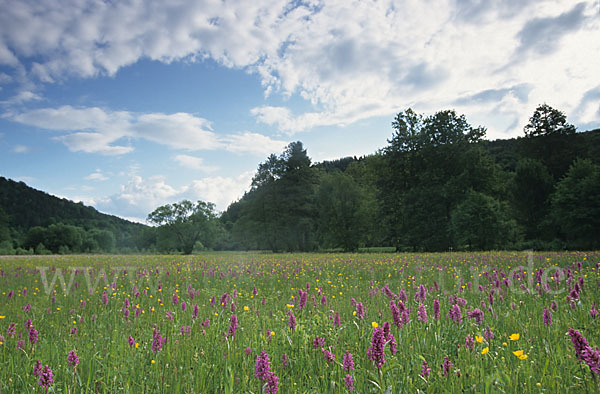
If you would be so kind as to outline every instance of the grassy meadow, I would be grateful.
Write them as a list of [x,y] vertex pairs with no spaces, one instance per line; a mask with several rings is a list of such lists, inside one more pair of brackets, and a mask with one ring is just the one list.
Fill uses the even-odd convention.
[[[304,393],[376,393],[464,391],[471,392],[594,392],[600,390],[593,350],[600,345],[600,316],[596,316],[600,295],[599,252],[544,253],[514,252],[411,254],[211,254],[187,256],[33,256],[0,258],[0,392],[132,392],[197,393],[201,392]],[[590,350],[583,358],[574,345],[572,328],[588,340]]]

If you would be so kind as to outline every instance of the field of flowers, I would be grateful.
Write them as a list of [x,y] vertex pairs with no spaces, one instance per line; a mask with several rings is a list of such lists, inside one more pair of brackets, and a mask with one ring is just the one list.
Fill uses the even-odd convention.
[[600,321],[596,303],[600,302],[600,253],[491,253],[465,254],[211,254],[191,256],[81,256],[0,258],[0,392],[221,392],[286,393],[405,392],[578,392],[599,390],[600,356]]

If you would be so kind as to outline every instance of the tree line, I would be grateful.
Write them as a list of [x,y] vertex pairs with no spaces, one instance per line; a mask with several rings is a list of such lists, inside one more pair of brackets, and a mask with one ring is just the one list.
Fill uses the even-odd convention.
[[[267,250],[279,252],[330,250],[356,251],[360,248],[388,246],[400,251],[487,250],[496,249],[598,249],[600,242],[600,130],[579,133],[562,112],[543,103],[535,110],[521,137],[507,140],[487,141],[485,128],[471,126],[463,115],[447,109],[427,116],[408,109],[397,114],[392,121],[392,135],[387,145],[372,155],[313,163],[300,140],[289,144],[281,154],[268,156],[258,167],[249,190],[220,214],[212,203],[183,201],[159,207],[147,216],[153,227],[139,226],[123,238],[117,231],[113,238],[88,229],[87,237],[81,236],[80,250],[93,250],[89,245],[118,249],[119,239],[128,239],[135,251],[190,253],[203,250]],[[25,247],[35,247],[37,229],[30,229],[23,237]],[[42,245],[55,252],[55,244],[48,240]],[[49,234],[57,230],[56,226],[44,229]],[[2,215],[0,210],[0,239],[2,235]]]
[[[170,218],[181,208],[176,204],[160,208],[149,216],[151,222],[160,225],[158,240],[171,238],[173,249],[188,252],[194,248],[191,239],[177,246],[176,229],[190,235],[184,227],[196,223],[205,229],[197,232],[197,241],[204,247],[219,249],[289,251],[340,250],[355,251],[363,247],[389,246],[399,251],[487,250],[496,249],[594,249],[600,247],[600,153],[600,130],[578,134],[562,112],[545,104],[538,107],[525,127],[523,136],[512,140],[486,141],[484,127],[472,127],[463,116],[449,109],[430,115],[418,114],[409,108],[397,114],[392,123],[393,133],[386,147],[369,156],[313,164],[301,141],[293,142],[279,155],[270,155],[258,168],[249,191],[219,216],[210,205],[199,202],[194,215],[180,216],[181,223],[164,219],[160,211],[166,209]],[[183,202],[191,209],[193,203]]]

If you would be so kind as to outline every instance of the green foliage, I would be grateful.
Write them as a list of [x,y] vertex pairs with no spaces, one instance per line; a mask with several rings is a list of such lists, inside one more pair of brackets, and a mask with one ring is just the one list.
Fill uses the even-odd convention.
[[469,191],[464,200],[457,205],[453,211],[451,217],[451,227],[457,247],[460,249],[477,250],[491,250],[501,248],[508,244],[510,237],[511,231],[515,226],[506,217],[506,208],[497,200],[492,197],[485,194],[473,191]]
[[368,205],[366,193],[350,176],[340,172],[335,172],[330,174],[324,174],[321,180],[317,196],[317,202],[319,231],[324,242],[323,246],[331,248],[341,247],[344,251],[356,251],[360,246],[365,244],[368,224]]
[[252,189],[238,202],[231,205],[226,212],[227,217],[232,223],[233,238],[247,249],[266,249],[277,251],[311,250],[315,248],[315,193],[317,181],[316,169],[311,166],[311,161],[301,142],[294,142],[289,144],[280,156],[271,155],[265,162],[260,164],[252,183]]
[[562,112],[544,103],[537,107],[529,121],[529,122],[524,128],[524,130],[526,137],[530,137],[554,135],[573,135],[576,130],[574,126],[566,122],[566,115]]
[[527,239],[536,239],[542,237],[542,224],[549,211],[550,205],[550,196],[553,190],[554,181],[552,177],[545,166],[539,161],[532,159],[523,159],[518,162],[514,176],[509,186],[511,203],[514,209],[515,218],[519,224],[523,227]]
[[159,226],[158,233],[158,245],[161,250],[170,251],[176,250],[186,254],[191,254],[194,248],[195,244],[199,241],[208,248],[214,245],[216,236],[218,223],[214,204],[209,202],[198,201],[194,204],[188,200],[184,200],[178,203],[169,204],[159,207],[149,214],[147,220],[155,225]]
[[600,247],[600,199],[600,167],[585,159],[580,159],[575,161],[564,178],[559,181],[552,199],[552,213],[566,240],[576,248],[591,249]]

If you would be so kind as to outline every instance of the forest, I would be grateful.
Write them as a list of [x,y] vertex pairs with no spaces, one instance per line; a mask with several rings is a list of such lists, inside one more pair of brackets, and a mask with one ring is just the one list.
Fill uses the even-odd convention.
[[223,212],[217,212],[213,203],[184,201],[159,207],[148,215],[148,227],[96,212],[93,208],[55,198],[29,188],[24,184],[0,178],[0,254],[24,253],[153,252],[186,254],[206,250],[261,250],[279,252],[310,251],[357,251],[366,248],[388,247],[398,251],[503,250],[592,250],[600,246],[600,130],[578,132],[562,112],[543,103],[536,109],[519,138],[488,141],[485,128],[471,126],[465,117],[452,110],[444,110],[430,115],[417,113],[410,109],[398,113],[392,121],[392,133],[387,145],[371,155],[314,163],[300,140],[290,143],[282,153],[269,155],[258,167],[249,190]]

